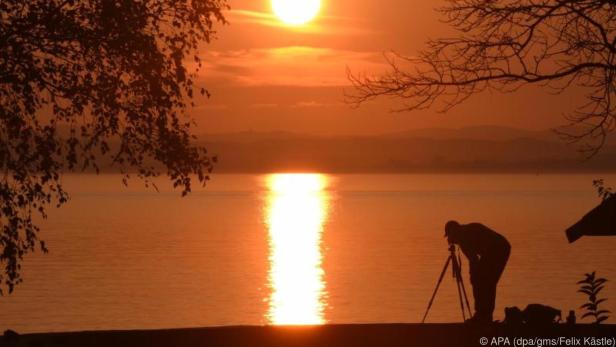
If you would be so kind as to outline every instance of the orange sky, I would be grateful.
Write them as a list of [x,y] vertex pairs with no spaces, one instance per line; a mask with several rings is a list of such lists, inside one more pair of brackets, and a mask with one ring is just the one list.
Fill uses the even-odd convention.
[[306,27],[292,28],[285,26],[271,14],[270,0],[229,0],[233,10],[226,15],[231,24],[220,29],[217,41],[204,48],[203,55],[206,63],[202,72],[205,85],[213,95],[210,100],[198,100],[196,108],[190,111],[200,125],[200,132],[207,133],[246,131],[288,131],[321,134],[371,134],[430,127],[459,127],[479,125],[501,125],[534,129],[543,129],[564,124],[563,115],[575,107],[578,95],[553,96],[546,90],[531,87],[510,95],[490,94],[478,95],[463,105],[443,115],[432,110],[409,113],[393,113],[389,111],[399,104],[390,100],[380,100],[355,109],[344,103],[344,88],[349,88],[346,73],[347,66],[353,71],[378,73],[384,69],[383,51],[394,50],[411,55],[421,48],[427,38],[451,34],[450,29],[440,22],[434,9],[444,2],[438,1],[389,0],[385,1],[349,0],[323,0],[321,12],[317,19]]

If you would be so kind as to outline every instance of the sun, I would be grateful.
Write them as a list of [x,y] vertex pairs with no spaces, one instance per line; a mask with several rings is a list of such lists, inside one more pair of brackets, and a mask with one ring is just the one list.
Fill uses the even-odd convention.
[[303,25],[315,18],[319,11],[321,6],[321,0],[272,0],[272,8],[276,16],[284,23],[290,25]]

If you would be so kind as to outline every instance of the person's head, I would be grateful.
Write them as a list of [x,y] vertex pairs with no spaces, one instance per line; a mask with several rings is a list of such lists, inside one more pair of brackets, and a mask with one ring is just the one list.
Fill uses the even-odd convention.
[[445,228],[445,237],[447,237],[449,242],[451,243],[455,243],[457,239],[458,232],[460,227],[460,225],[457,221],[451,220],[446,223]]

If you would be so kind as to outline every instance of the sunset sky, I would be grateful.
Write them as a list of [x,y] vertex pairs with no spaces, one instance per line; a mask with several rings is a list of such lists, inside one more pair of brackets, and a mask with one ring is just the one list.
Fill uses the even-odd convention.
[[201,73],[212,96],[209,100],[198,100],[196,108],[190,111],[198,121],[201,133],[213,133],[245,131],[287,131],[318,134],[374,134],[428,127],[460,127],[480,125],[500,125],[532,129],[544,129],[564,124],[563,115],[574,108],[579,97],[571,94],[555,96],[545,89],[527,88],[512,95],[488,94],[478,95],[463,105],[444,115],[432,110],[409,113],[393,113],[389,111],[401,104],[387,100],[379,100],[354,109],[344,102],[344,92],[350,88],[345,72],[348,66],[353,72],[378,73],[385,70],[383,52],[393,50],[409,55],[419,50],[428,38],[452,34],[452,30],[440,21],[435,9],[445,3],[440,1],[423,1],[389,0],[385,2],[346,0],[322,0],[320,12],[314,20],[303,26],[288,26],[273,14],[271,0],[229,0],[232,10],[226,14],[230,24],[219,29],[218,40],[204,49],[205,66]]

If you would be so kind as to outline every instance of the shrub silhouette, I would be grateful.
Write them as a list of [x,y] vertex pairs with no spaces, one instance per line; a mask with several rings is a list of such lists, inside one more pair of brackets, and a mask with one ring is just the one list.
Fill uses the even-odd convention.
[[606,310],[601,310],[598,306],[607,300],[606,298],[599,299],[598,295],[604,287],[607,280],[596,276],[596,272],[595,272],[585,274],[586,278],[576,283],[580,285],[578,292],[586,294],[588,297],[588,302],[580,307],[587,311],[582,315],[582,319],[589,317],[593,317],[597,325],[608,319],[610,311]]
[[600,198],[604,201],[611,197],[614,193],[613,189],[610,187],[605,186],[604,180],[602,179],[595,179],[597,180],[593,180],[593,186],[595,187]]

